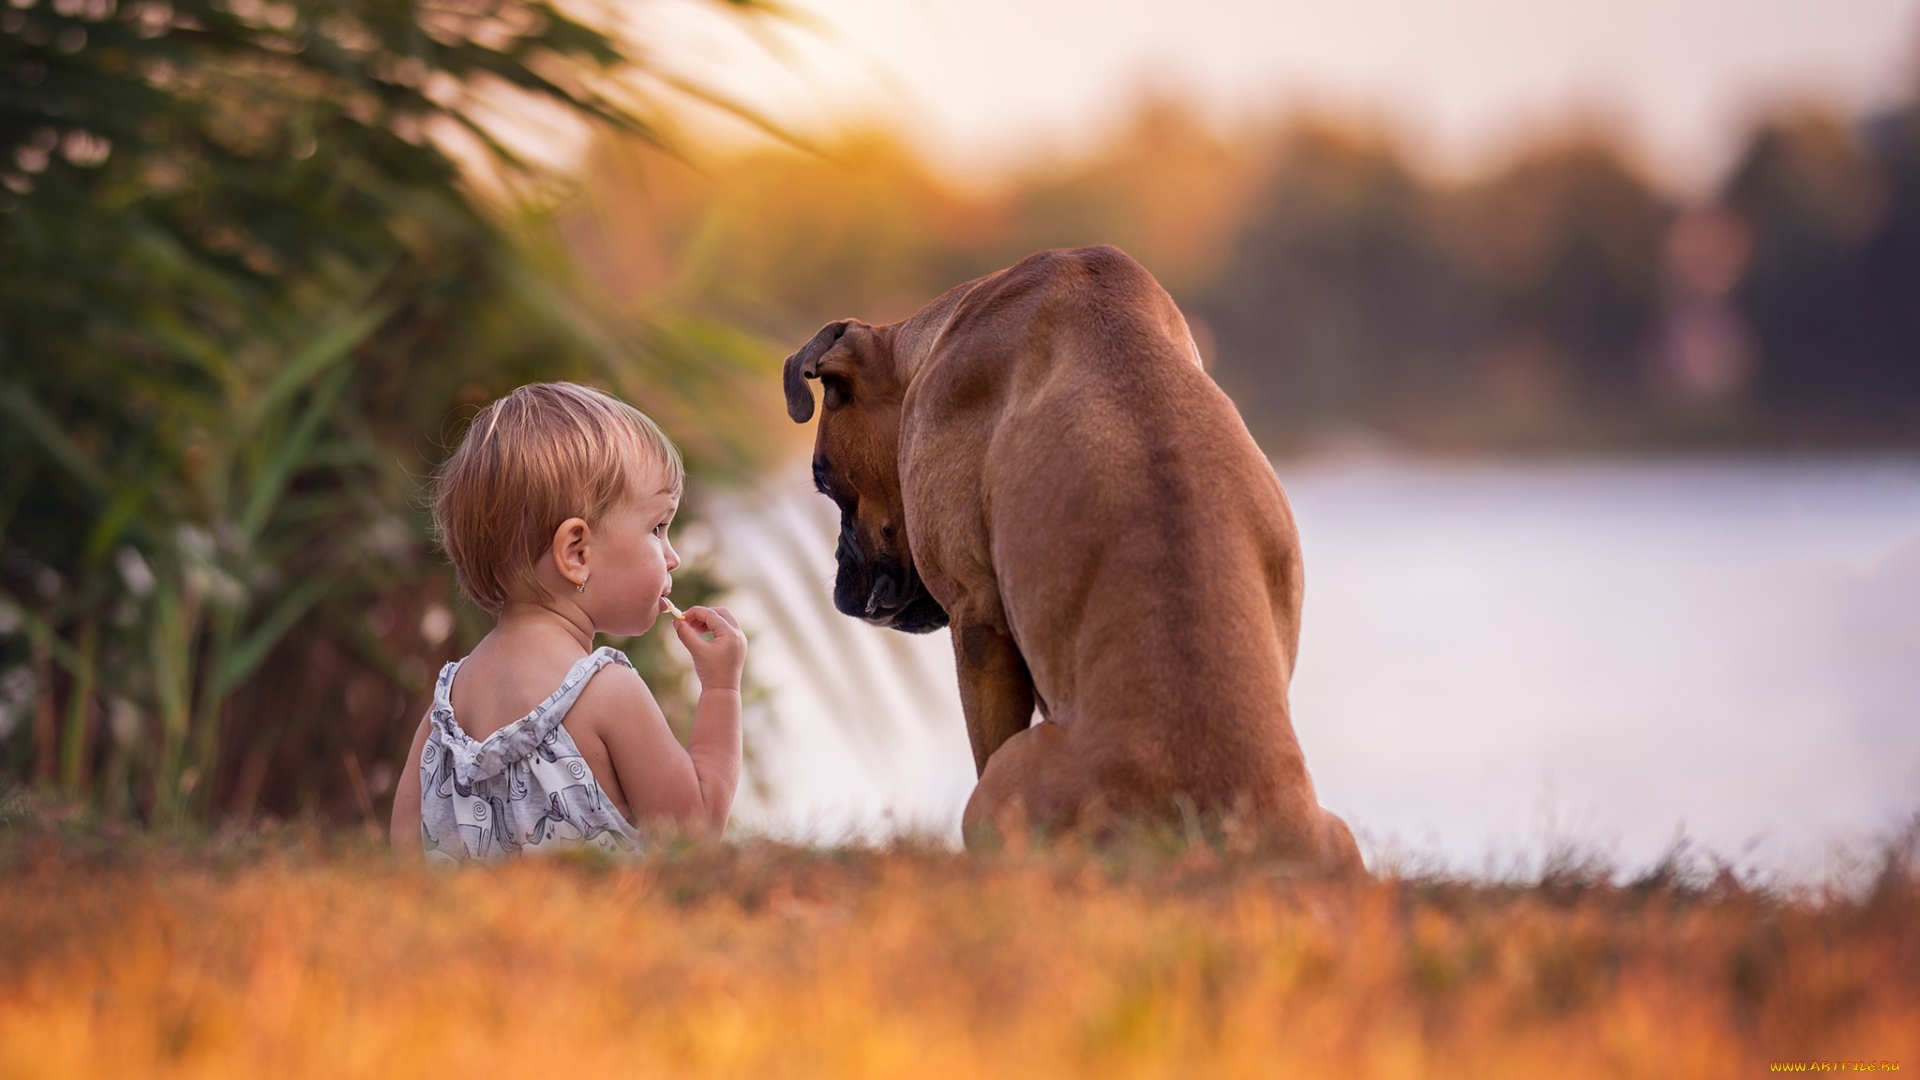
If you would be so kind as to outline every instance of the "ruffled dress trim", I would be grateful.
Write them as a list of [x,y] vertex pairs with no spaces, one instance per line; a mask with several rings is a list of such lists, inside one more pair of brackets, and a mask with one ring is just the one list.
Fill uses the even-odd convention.
[[429,723],[439,732],[445,753],[450,756],[453,775],[462,788],[471,788],[475,782],[501,774],[511,765],[528,759],[566,715],[590,678],[609,662],[633,668],[627,655],[610,647],[601,647],[574,663],[558,689],[526,715],[502,727],[483,740],[475,740],[457,725],[450,700],[450,686],[464,659],[445,664],[437,682]]

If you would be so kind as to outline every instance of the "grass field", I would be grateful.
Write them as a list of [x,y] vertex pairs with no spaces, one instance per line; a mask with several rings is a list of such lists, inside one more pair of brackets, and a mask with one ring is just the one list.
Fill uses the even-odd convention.
[[1743,1077],[1768,1072],[1772,1061],[1885,1062],[1920,1070],[1920,879],[1899,846],[1850,895],[1790,896],[1669,869],[1625,886],[1573,867],[1526,886],[1385,878],[1346,884],[1296,880],[1262,855],[1154,836],[1102,851],[1022,846],[979,858],[930,847],[814,849],[769,844],[661,845],[638,863],[543,861],[447,874],[395,864],[365,836],[284,829],[183,839],[28,823],[0,830],[0,1077],[662,1076],[667,1077]]

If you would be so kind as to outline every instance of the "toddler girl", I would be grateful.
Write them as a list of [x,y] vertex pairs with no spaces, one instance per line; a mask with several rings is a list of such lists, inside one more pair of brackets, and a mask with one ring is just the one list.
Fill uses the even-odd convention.
[[641,634],[673,606],[667,598],[679,559],[666,535],[682,494],[684,474],[678,452],[654,423],[636,409],[598,391],[566,382],[524,386],[482,410],[435,478],[432,509],[461,590],[498,621],[468,657],[443,667],[432,706],[416,733],[396,792],[390,835],[395,850],[425,850],[430,859],[488,859],[582,845],[625,851],[637,845],[635,822],[716,834],[724,827],[738,781],[742,755],[740,686],[747,640],[726,608],[693,607],[675,620],[674,631],[691,656],[701,690],[689,743],[682,749],[649,691],[621,651],[592,647],[594,634]]

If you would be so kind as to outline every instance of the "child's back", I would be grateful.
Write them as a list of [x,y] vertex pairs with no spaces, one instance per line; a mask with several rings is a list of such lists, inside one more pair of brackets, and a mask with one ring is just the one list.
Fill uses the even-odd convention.
[[[452,686],[465,661],[446,664],[437,683],[421,758],[423,844],[430,859],[491,859],[518,853],[539,853],[586,843],[612,852],[634,848],[637,834],[612,799],[608,798],[567,727],[565,719],[595,674],[608,663],[631,666],[623,653],[603,647],[575,662],[548,696],[519,717],[503,724],[484,721],[476,726],[477,734],[464,730],[457,717]],[[460,695],[479,701],[488,699],[483,690]],[[509,693],[491,700],[513,700]],[[478,709],[484,715],[498,709]]]
[[481,860],[585,844],[619,851],[637,846],[636,820],[711,832],[723,828],[737,783],[741,756],[739,687],[747,642],[726,610],[695,607],[676,617],[675,630],[702,685],[689,744],[682,748],[626,656],[611,648],[591,649],[595,634],[643,634],[671,604],[665,597],[679,560],[666,536],[681,495],[682,473],[672,446],[642,414],[597,392],[565,383],[524,387],[483,410],[436,480],[435,514],[462,589],[498,621],[469,657],[444,667],[396,792],[391,833],[395,848],[424,847],[432,857]]

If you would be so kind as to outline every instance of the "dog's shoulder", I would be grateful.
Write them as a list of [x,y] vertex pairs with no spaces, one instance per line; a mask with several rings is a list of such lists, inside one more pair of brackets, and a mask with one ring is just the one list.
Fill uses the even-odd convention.
[[1044,345],[1059,334],[1080,338],[1125,335],[1165,336],[1177,346],[1187,337],[1185,324],[1169,294],[1145,267],[1115,246],[1050,249],[1036,253],[1007,268],[971,282],[945,319],[940,337],[948,351],[992,355],[1003,347]]
[[1109,244],[1083,247],[1050,249],[1037,252],[997,273],[980,280],[966,298],[976,312],[983,313],[1012,306],[1021,298],[1037,294],[1047,298],[1080,297],[1087,302],[1108,304],[1160,299],[1166,293],[1144,266],[1120,249]]

